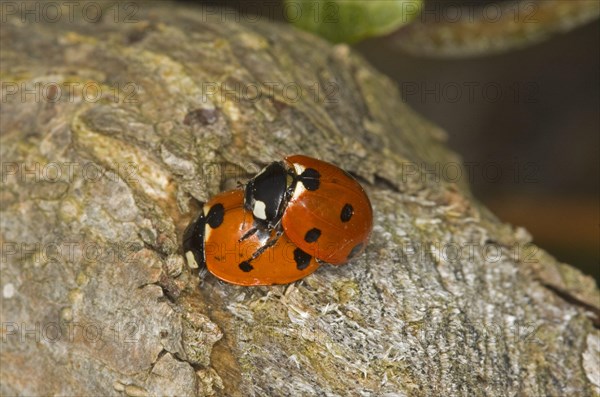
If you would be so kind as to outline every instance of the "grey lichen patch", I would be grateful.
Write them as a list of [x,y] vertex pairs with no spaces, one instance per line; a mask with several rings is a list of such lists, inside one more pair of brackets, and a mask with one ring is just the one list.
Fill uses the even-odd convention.
[[203,369],[196,371],[198,378],[198,395],[213,396],[223,391],[224,385],[222,380],[216,371],[212,367],[207,369]]
[[[115,369],[125,374],[133,374],[151,366],[158,354],[165,348],[174,352],[181,352],[181,324],[178,314],[164,301],[162,289],[155,284],[161,271],[159,260],[155,253],[145,250],[132,255],[124,261],[118,261],[105,267],[95,265],[87,271],[91,276],[89,282],[77,289],[77,299],[72,303],[74,321],[81,323],[94,324],[101,330],[102,338],[97,341],[82,337],[75,340],[75,346],[91,352],[100,343],[106,347],[98,354]],[[115,277],[123,282],[119,288],[109,288],[107,284],[111,285]],[[115,362],[114,355],[118,350],[128,357]],[[166,329],[169,333],[169,338],[161,338],[160,333]]]
[[573,268],[573,267],[563,263],[558,263],[558,269],[564,284],[560,287],[570,294],[591,306],[597,305],[600,300],[600,292],[597,287],[595,281],[591,277],[587,276],[577,269]]
[[114,171],[130,185],[134,186],[150,197],[157,200],[165,200],[168,196],[169,190],[169,176],[152,158],[140,148],[120,140],[96,132],[88,125],[89,121],[84,117],[78,117],[73,122],[72,127],[77,145],[96,159],[107,169]]
[[222,334],[218,327],[206,316],[196,312],[186,312],[183,316],[183,331],[182,336],[185,355],[185,360],[195,365],[200,365],[203,367],[208,367],[210,363],[210,356],[213,344],[222,338]]
[[164,163],[168,165],[171,170],[174,174],[183,175],[193,175],[195,171],[196,165],[193,161],[180,158],[176,156],[171,152],[163,145],[160,150],[161,152],[161,157]]
[[44,181],[40,181],[38,187],[34,189],[31,193],[31,199],[54,201],[63,198],[66,194],[69,187],[68,183],[60,181],[56,182]]
[[101,134],[109,136],[118,136],[145,146],[155,148],[160,140],[153,127],[145,123],[140,115],[132,107],[125,108],[115,105],[100,104],[91,108],[80,116],[87,123],[87,128]]
[[586,341],[587,347],[582,356],[583,366],[587,377],[593,386],[592,387],[596,395],[600,395],[600,333],[596,331],[588,333]]
[[170,353],[165,353],[153,366],[149,377],[145,383],[145,387],[149,392],[150,395],[155,395],[159,396],[164,395],[191,396],[197,396],[197,386],[198,378],[193,368],[189,363],[178,360]]
[[170,277],[178,277],[181,273],[184,266],[184,258],[180,255],[172,255],[167,258],[166,263],[166,268],[167,272]]
[[341,280],[333,284],[334,289],[336,289],[338,293],[338,301],[340,304],[344,304],[352,302],[359,298],[359,285],[353,280]]

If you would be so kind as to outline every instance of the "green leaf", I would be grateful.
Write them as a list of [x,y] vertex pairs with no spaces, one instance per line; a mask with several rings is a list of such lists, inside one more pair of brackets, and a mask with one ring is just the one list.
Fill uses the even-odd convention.
[[285,0],[284,7],[284,13],[288,20],[299,27],[317,34],[333,42],[340,42],[353,43],[369,37],[387,35],[418,16],[424,0]]

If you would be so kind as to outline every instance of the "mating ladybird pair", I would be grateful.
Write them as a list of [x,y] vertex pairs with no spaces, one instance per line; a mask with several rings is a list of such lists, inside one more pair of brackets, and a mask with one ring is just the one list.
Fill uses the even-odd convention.
[[207,269],[219,279],[238,285],[266,285],[291,283],[313,273],[323,262],[338,266],[345,263],[364,249],[372,229],[372,209],[368,197],[360,185],[352,176],[332,164],[302,155],[294,155],[268,165],[248,182],[244,190],[234,190],[218,194],[206,203],[201,214],[187,228],[184,235],[183,246],[187,260]]

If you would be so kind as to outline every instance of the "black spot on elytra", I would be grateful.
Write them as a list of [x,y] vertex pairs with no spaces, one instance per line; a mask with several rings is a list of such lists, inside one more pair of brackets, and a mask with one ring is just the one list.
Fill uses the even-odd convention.
[[316,228],[313,228],[306,232],[306,233],[304,237],[304,240],[309,243],[311,243],[315,242],[319,238],[321,234],[321,230],[320,230]]
[[299,177],[300,180],[306,189],[310,191],[313,191],[318,189],[320,185],[320,173],[316,170],[312,168],[306,168]]
[[348,203],[346,204],[345,204],[341,211],[340,218],[342,222],[348,222],[351,218],[354,213],[354,210],[352,206]]
[[294,251],[294,259],[296,263],[296,266],[298,270],[304,270],[310,264],[311,256],[300,249],[298,248],[297,247]]
[[214,229],[221,225],[223,221],[224,217],[224,207],[221,203],[217,203],[211,207],[206,217],[206,221],[209,226]]
[[355,256],[361,251],[364,245],[363,243],[360,243],[353,247],[348,256],[348,260],[352,259]]
[[239,264],[239,268],[243,271],[245,272],[249,272],[254,269],[253,268],[253,267],[249,262],[245,261]]
[[218,113],[216,109],[204,108],[198,108],[187,113],[183,121],[184,124],[189,126],[195,124],[206,125],[213,124],[217,121],[218,117]]

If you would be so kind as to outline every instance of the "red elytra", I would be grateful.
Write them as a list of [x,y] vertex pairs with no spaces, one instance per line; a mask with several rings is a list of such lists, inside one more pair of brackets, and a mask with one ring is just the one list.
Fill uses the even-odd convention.
[[279,162],[272,162],[246,184],[245,201],[246,210],[251,211],[258,225],[269,230],[275,230],[282,228],[287,237],[302,250],[321,261],[336,265],[343,264],[364,250],[369,238],[373,224],[373,215],[370,200],[361,185],[349,174],[340,168],[324,161],[302,155],[292,155]]
[[373,214],[370,200],[360,184],[349,174],[335,165],[302,155],[287,156],[285,160],[292,167],[298,176],[313,168],[319,173],[319,186],[311,191],[301,179],[296,186],[283,214],[282,223],[285,233],[298,247],[322,261],[332,264],[343,264],[363,251],[368,241],[373,225]]
[[238,285],[249,286],[287,284],[298,280],[312,273],[319,267],[319,263],[311,256],[292,243],[286,235],[273,230],[257,228],[252,214],[244,208],[244,192],[239,189],[218,194],[205,204],[201,215],[187,227],[184,237],[184,249],[188,261],[194,261],[200,266],[206,266],[207,270],[221,280]]

